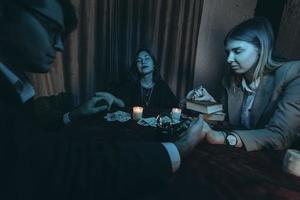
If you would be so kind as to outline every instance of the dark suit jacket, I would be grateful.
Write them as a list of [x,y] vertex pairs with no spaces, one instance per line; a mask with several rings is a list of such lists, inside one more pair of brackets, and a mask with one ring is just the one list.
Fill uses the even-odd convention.
[[[251,111],[251,130],[235,130],[241,138],[245,148],[249,151],[264,149],[281,149],[289,147],[294,140],[299,136],[300,132],[300,61],[296,61],[292,62],[288,62],[275,70],[267,73],[262,77],[260,84],[256,92],[256,96]],[[241,111],[244,94],[240,86],[232,84],[233,79],[224,79],[223,83],[225,90],[225,94],[223,98],[224,104],[228,114],[229,122],[236,127],[240,127],[241,117]]]
[[55,130],[59,128],[61,128],[66,125],[63,122],[63,115],[69,112],[75,108],[73,104],[73,98],[71,94],[67,93],[61,93],[57,95],[39,97],[33,101],[32,102],[32,110],[34,114],[35,119],[34,120],[43,127],[48,130]]
[[[0,161],[1,165],[0,174],[0,199],[80,199],[126,199],[133,195],[137,196],[143,193],[147,190],[151,190],[165,182],[171,174],[171,166],[168,153],[162,145],[158,143],[110,143],[100,142],[91,138],[73,137],[73,132],[69,133],[67,129],[55,132],[44,132],[38,127],[33,119],[31,110],[29,105],[16,105],[13,100],[14,96],[0,95]],[[7,91],[6,84],[1,83],[4,79],[0,79],[0,87],[1,91]]]

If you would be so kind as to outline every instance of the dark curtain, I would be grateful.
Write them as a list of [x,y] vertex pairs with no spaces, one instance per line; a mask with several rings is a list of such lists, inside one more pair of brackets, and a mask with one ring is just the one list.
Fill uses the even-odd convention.
[[[161,74],[176,95],[181,98],[185,95],[188,90],[192,88],[198,34],[200,26],[203,0],[87,0],[72,0],[77,10],[79,21],[78,28],[65,43],[65,52],[62,58],[62,61],[55,65],[53,76],[57,76],[58,80],[63,82],[57,90],[49,89],[49,75],[39,78],[35,77],[35,82],[44,88],[43,93],[56,93],[60,90],[71,92],[77,97],[75,102],[79,102],[91,96],[96,90],[104,90],[113,83],[121,81],[127,77],[127,73],[132,64],[135,60],[134,56],[137,50],[142,47],[147,48],[154,54],[161,68]],[[56,74],[63,70],[64,77],[60,78]],[[52,78],[53,83],[55,86],[55,78]],[[44,80],[48,76],[48,82]]]

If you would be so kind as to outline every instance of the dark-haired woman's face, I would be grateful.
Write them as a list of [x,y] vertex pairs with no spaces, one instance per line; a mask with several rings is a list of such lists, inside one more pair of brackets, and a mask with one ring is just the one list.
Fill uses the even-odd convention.
[[154,69],[154,63],[152,57],[145,51],[141,51],[138,55],[136,62],[138,70],[141,75],[146,75],[150,73],[153,73]]
[[247,72],[252,68],[255,67],[258,61],[259,57],[259,49],[253,44],[245,41],[237,40],[231,39],[233,40],[228,40],[228,41],[225,47],[227,54],[227,61],[230,66],[232,71],[238,74],[243,74]]

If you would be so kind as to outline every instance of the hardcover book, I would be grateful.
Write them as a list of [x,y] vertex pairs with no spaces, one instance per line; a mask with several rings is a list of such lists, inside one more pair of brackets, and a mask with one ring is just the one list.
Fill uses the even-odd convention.
[[223,109],[223,105],[219,103],[215,102],[207,101],[187,100],[186,107],[188,109],[200,112],[205,114],[209,114],[224,110]]
[[202,113],[198,115],[201,116],[204,120],[213,121],[224,121],[225,119],[225,113],[220,111],[218,112],[217,112],[209,114],[202,114]]

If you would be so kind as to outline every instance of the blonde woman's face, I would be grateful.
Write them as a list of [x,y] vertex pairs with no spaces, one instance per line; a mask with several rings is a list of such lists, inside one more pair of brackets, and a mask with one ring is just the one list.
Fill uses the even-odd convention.
[[247,72],[254,67],[255,67],[258,61],[259,57],[259,50],[256,46],[251,43],[245,41],[239,40],[235,40],[231,39],[233,40],[228,40],[228,41],[225,47],[227,54],[227,62],[230,66],[232,71],[238,74],[243,74]]

